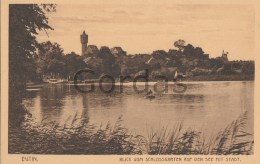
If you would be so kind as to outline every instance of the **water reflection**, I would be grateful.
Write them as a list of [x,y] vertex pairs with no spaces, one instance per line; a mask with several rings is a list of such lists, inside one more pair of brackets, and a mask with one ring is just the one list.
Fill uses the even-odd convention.
[[[237,118],[242,112],[249,111],[249,131],[253,131],[253,106],[254,86],[253,82],[193,82],[187,84],[187,91],[181,94],[172,92],[173,84],[169,85],[169,93],[157,94],[155,99],[151,100],[145,98],[144,94],[136,94],[130,84],[123,86],[123,91],[121,94],[119,86],[116,86],[114,91],[110,94],[102,93],[98,87],[95,88],[95,92],[89,93],[79,93],[73,86],[67,85],[45,85],[39,92],[27,92],[24,103],[28,110],[32,113],[33,117],[36,121],[40,121],[45,118],[50,121],[56,121],[63,125],[68,119],[70,120],[75,116],[83,118],[89,118],[89,122],[98,124],[110,122],[111,123],[115,122],[119,116],[123,115],[124,123],[129,129],[141,134],[145,132],[148,127],[158,128],[164,126],[174,124],[183,119],[185,127],[202,128],[206,130],[219,129],[224,127],[233,120]],[[153,89],[152,85],[148,87]]]

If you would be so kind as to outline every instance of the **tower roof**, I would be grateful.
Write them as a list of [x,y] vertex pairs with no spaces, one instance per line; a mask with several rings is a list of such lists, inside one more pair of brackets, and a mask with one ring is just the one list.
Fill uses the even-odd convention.
[[83,35],[86,35],[85,30],[83,31]]

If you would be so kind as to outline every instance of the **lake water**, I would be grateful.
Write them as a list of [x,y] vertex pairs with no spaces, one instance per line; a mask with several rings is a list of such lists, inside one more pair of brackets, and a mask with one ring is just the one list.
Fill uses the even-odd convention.
[[[101,92],[96,85],[94,92],[88,93],[81,93],[76,90],[73,85],[63,84],[55,85],[51,84],[47,84],[38,91],[28,91],[24,100],[24,104],[32,115],[33,119],[39,122],[43,119],[50,121],[55,121],[62,124],[71,119],[76,115],[76,117],[88,117],[91,123],[99,125],[102,123],[104,126],[108,121],[112,124],[121,116],[123,116],[123,123],[129,130],[138,134],[146,135],[147,130],[152,128],[154,129],[173,126],[183,120],[183,126],[185,129],[190,128],[206,131],[213,133],[223,128],[237,118],[238,116],[246,111],[248,112],[248,123],[247,130],[253,133],[254,91],[254,82],[182,82],[187,86],[187,90],[182,93],[178,93],[171,91],[175,86],[173,83],[169,84],[168,93],[159,94],[155,94],[155,99],[147,99],[143,93],[138,93],[134,92],[132,83],[125,83],[121,94],[117,85],[113,93],[108,94]],[[139,90],[144,88],[144,83],[141,82],[136,84]],[[149,82],[149,88],[153,89],[155,83]],[[80,86],[84,88],[89,86]]]

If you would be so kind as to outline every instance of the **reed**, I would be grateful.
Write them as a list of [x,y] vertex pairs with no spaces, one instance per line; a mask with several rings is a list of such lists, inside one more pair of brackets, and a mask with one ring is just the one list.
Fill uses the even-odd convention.
[[150,154],[194,154],[217,155],[240,155],[244,154],[246,155],[253,154],[253,143],[254,145],[253,135],[244,131],[246,124],[247,116],[246,112],[241,115],[224,129],[217,133],[217,135],[212,137],[207,137],[207,135],[199,131],[194,130],[190,129],[185,131],[182,130],[182,126],[183,122],[179,124],[172,130],[167,130],[167,128],[162,128],[157,131],[152,131],[148,134],[148,138],[146,143],[147,147],[147,153]]
[[64,125],[60,125],[54,121],[47,123],[45,118],[39,123],[32,123],[32,119],[28,117],[21,127],[9,127],[9,153],[28,154],[153,154],[214,154],[218,155],[239,154],[253,154],[253,135],[243,131],[246,125],[247,113],[244,113],[224,129],[212,137],[208,137],[203,133],[192,129],[186,130],[183,129],[183,121],[177,124],[171,129],[164,127],[156,131],[152,129],[147,130],[147,137],[131,133],[128,129],[123,126],[123,120],[121,115],[113,126],[108,122],[104,127],[103,125],[97,126],[89,123],[89,118],[78,118],[76,114],[72,119],[67,119]]

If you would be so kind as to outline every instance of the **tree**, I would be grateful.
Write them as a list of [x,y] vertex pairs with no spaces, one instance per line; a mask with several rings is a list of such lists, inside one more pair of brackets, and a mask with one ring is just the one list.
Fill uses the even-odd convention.
[[156,50],[158,51],[153,51],[152,56],[157,59],[162,59],[167,57],[168,56],[167,52],[166,52],[163,50]]
[[203,57],[204,55],[204,51],[201,49],[203,48],[197,47],[195,49],[194,55],[199,58]]
[[38,47],[38,52],[37,56],[38,54],[39,59],[45,60],[49,58],[57,58],[61,59],[64,54],[63,53],[64,50],[61,47],[58,43],[53,43],[49,41],[41,43],[40,43]]
[[65,68],[66,72],[66,76],[71,78],[72,79],[75,74],[78,70],[83,69],[87,67],[86,63],[83,61],[83,57],[79,55],[74,52],[72,52],[70,53],[65,55],[64,57],[66,65]]
[[39,44],[36,39],[36,35],[38,34],[37,30],[46,30],[50,29],[53,30],[48,24],[48,19],[45,15],[45,12],[51,11],[55,11],[55,5],[35,5],[37,4],[25,5],[16,4],[14,5],[10,5],[9,18],[9,55],[10,87],[15,89],[18,85],[20,86],[19,82],[24,83],[28,79],[27,75],[31,73],[26,70],[31,68],[25,67],[33,60],[30,60],[35,54]]
[[[21,112],[21,104],[22,98],[25,92],[25,85],[27,80],[30,80],[32,72],[30,71],[37,71],[31,66],[34,66],[34,60],[30,60],[35,54],[39,44],[36,39],[37,31],[42,30],[53,30],[48,24],[48,19],[45,14],[47,12],[54,12],[57,6],[53,5],[47,5],[25,4],[10,4],[9,7],[9,113],[17,113]],[[10,120],[19,120],[17,117],[13,119],[11,117]],[[11,115],[8,116],[12,117]]]
[[44,75],[52,75],[56,76],[58,75],[61,77],[66,77],[66,72],[65,68],[66,64],[64,55],[63,50],[59,44],[57,43],[51,43],[49,40],[48,42],[44,42],[40,44],[39,43],[39,48],[37,56],[37,63],[39,68],[37,69],[39,70],[38,73],[43,76]]
[[100,49],[100,51],[98,57],[102,59],[103,67],[104,67],[103,72],[103,73],[108,74],[114,74],[114,72],[112,71],[114,71],[113,67],[115,64],[115,59],[114,55],[113,55],[108,47],[104,46],[103,45]]
[[174,46],[178,48],[179,51],[183,51],[185,45],[185,41],[180,39],[179,40],[174,42]]
[[187,44],[184,48],[183,53],[187,56],[192,57],[194,52],[194,46],[190,44]]

